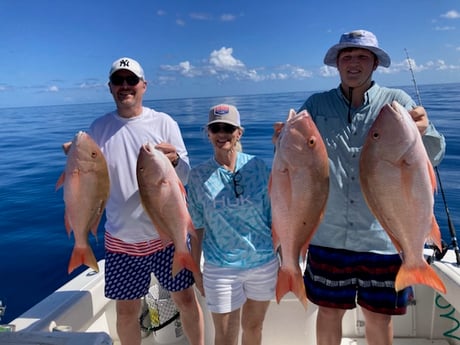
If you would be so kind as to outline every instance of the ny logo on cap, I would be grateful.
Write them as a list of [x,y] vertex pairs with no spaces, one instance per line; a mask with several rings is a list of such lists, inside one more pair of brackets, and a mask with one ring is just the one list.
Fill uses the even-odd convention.
[[120,60],[119,66],[122,67],[129,67],[129,63],[130,61],[126,59],[122,59],[124,60]]

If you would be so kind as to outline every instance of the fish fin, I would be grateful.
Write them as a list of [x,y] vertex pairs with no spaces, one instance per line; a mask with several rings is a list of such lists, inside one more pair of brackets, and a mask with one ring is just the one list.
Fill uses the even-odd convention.
[[175,277],[181,270],[185,268],[193,273],[197,274],[201,273],[198,267],[190,253],[186,252],[180,252],[176,251],[173,258],[172,271],[172,276]]
[[98,264],[94,254],[90,246],[84,247],[74,247],[69,263],[68,268],[68,275],[74,270],[83,264],[93,269],[94,271],[99,272]]
[[277,250],[280,245],[280,240],[278,235],[277,234],[276,230],[273,227],[272,230],[272,239],[275,251],[276,250]]
[[195,238],[196,239],[198,239],[196,232],[196,230],[193,224],[191,217],[189,217],[188,225],[187,230],[188,234]]
[[268,193],[270,196],[271,192],[272,186],[271,188],[272,182],[272,175],[271,172],[269,176],[268,187]]
[[295,117],[297,113],[296,112],[295,110],[291,108],[289,111],[288,115],[287,120],[288,121],[294,117]]
[[67,155],[69,151],[72,144],[72,141],[67,142],[62,144],[62,148],[65,154]]
[[429,174],[430,179],[432,187],[433,193],[437,191],[437,182],[435,174],[434,169],[429,159],[427,159],[427,163]]
[[309,241],[307,241],[301,249],[300,254],[302,262],[303,261],[305,261],[306,256],[308,249],[309,245]]
[[306,310],[308,302],[306,295],[305,287],[302,275],[299,268],[298,272],[292,272],[280,267],[278,274],[277,282],[276,287],[276,298],[278,305],[284,295],[291,291],[295,294]]
[[395,290],[398,291],[415,284],[421,284],[429,286],[438,291],[444,294],[446,293],[446,289],[444,284],[433,269],[424,259],[423,261],[423,266],[419,267],[409,268],[403,264],[400,269],[396,277],[395,284]]
[[98,227],[102,218],[102,217],[105,207],[106,202],[103,200],[102,199],[99,208],[97,212],[97,216],[90,229],[93,235],[97,240],[97,233]]
[[55,187],[55,191],[56,191],[63,186],[65,179],[65,172],[63,172],[60,176],[56,183]]
[[432,217],[432,228],[429,237],[429,242],[431,242],[436,245],[437,248],[441,251],[442,251],[441,235],[440,231],[439,226],[434,215]]
[[65,214],[64,219],[64,221],[67,235],[69,236],[67,237],[70,237],[72,230],[68,217]]
[[182,182],[178,179],[178,182],[180,190],[182,194],[182,195],[186,196],[186,191],[184,186]]

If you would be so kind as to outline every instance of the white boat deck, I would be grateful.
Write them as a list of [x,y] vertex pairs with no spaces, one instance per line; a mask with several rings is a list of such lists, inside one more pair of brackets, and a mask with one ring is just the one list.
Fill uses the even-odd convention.
[[[108,345],[113,341],[114,345],[119,345],[115,329],[115,312],[114,303],[104,297],[104,260],[99,261],[101,272],[96,273],[89,269],[66,284],[35,306],[13,321],[16,332],[8,333],[0,332],[0,345],[75,345],[79,344],[98,345]],[[395,345],[460,345],[460,268],[456,264],[454,251],[449,251],[443,260],[432,264],[434,268],[447,287],[446,295],[436,294],[431,288],[421,285],[415,287],[416,304],[408,308],[408,313],[403,316],[396,316],[394,320]],[[277,304],[274,300],[270,305],[264,325],[263,338],[263,345],[315,345],[316,306],[309,304],[306,311],[293,294],[289,293]],[[346,313],[343,323],[343,339],[341,345],[366,345],[364,337],[364,320],[361,310],[357,308]],[[165,344],[174,345],[188,345],[186,338],[171,325],[143,339],[143,345]],[[213,329],[210,313],[205,310],[206,338],[206,345],[213,344]],[[52,332],[56,325],[73,333]],[[200,296],[200,303],[204,306],[204,299]]]

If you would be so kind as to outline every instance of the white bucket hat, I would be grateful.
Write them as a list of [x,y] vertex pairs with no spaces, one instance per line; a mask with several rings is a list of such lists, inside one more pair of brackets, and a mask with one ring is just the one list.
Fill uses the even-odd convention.
[[383,49],[379,48],[377,39],[375,35],[371,32],[364,30],[356,30],[346,33],[342,34],[339,43],[331,47],[327,52],[324,58],[324,63],[330,66],[337,67],[337,58],[338,54],[342,49],[349,48],[357,48],[366,49],[372,52],[377,56],[379,65],[385,67],[389,67],[391,63],[391,60],[389,56]]

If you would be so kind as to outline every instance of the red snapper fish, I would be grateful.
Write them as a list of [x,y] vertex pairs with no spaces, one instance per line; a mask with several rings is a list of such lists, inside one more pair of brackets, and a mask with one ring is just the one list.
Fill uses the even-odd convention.
[[442,293],[447,291],[442,281],[424,259],[423,250],[426,241],[432,242],[441,249],[441,237],[439,228],[433,212],[434,202],[434,194],[436,187],[436,178],[420,134],[415,123],[407,110],[395,101],[384,106],[369,131],[362,150],[360,160],[360,182],[364,197],[371,211],[388,234],[397,250],[402,254],[402,264],[395,280],[395,289],[399,291],[406,287],[417,284],[423,284],[431,287]]
[[307,299],[301,270],[299,264],[299,258],[304,259],[310,241],[321,221],[324,213],[329,191],[329,166],[326,148],[320,134],[309,113],[305,110],[297,114],[291,108],[286,122],[283,127],[276,142],[276,149],[269,184],[269,189],[272,211],[272,230],[275,249],[280,249],[281,263],[278,275],[276,290],[276,298],[278,303],[287,292],[292,291],[307,309]]
[[87,133],[80,131],[75,136],[72,142],[63,145],[64,151],[68,154],[65,169],[56,184],[56,190],[63,186],[64,190],[65,214],[65,225],[68,235],[73,231],[75,242],[68,267],[69,274],[75,269],[83,264],[99,272],[97,261],[88,241],[89,231],[95,236],[109,195],[110,184],[106,160],[99,147]]
[[196,273],[200,272],[187,247],[187,233],[196,236],[192,221],[186,205],[185,190],[170,161],[163,152],[157,149],[150,143],[145,143],[140,149],[137,162],[137,178],[141,200],[143,206],[164,243],[170,242],[172,240],[175,246],[175,252],[173,260],[172,273],[174,276],[184,268]]

